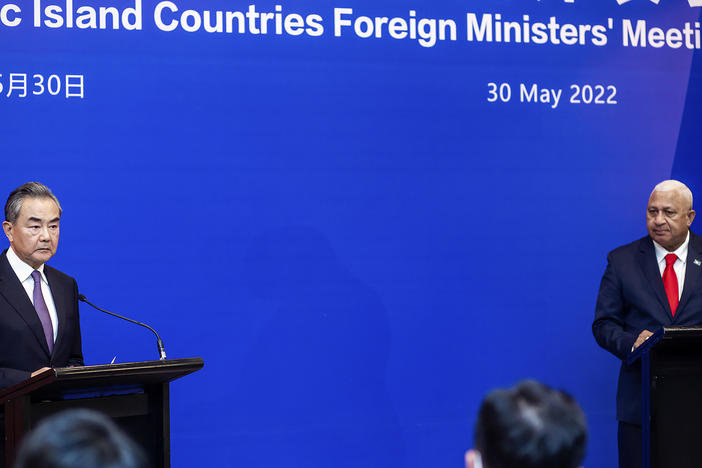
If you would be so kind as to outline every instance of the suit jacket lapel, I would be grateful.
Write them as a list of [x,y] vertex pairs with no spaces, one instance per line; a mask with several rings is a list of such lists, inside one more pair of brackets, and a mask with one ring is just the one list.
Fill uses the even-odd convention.
[[639,260],[641,268],[655,295],[659,302],[666,312],[669,318],[672,319],[672,314],[663,285],[659,267],[656,258],[654,246],[649,236],[640,241],[640,251]]
[[49,350],[40,320],[24,288],[11,267],[6,257],[6,250],[0,256],[0,293],[5,299],[26,323],[35,336],[40,345],[49,357]]
[[44,268],[44,274],[45,274],[50,287],[53,300],[56,310],[58,321],[58,328],[56,341],[52,352],[55,353],[63,341],[62,339],[65,332],[65,328],[67,320],[66,297],[64,289],[60,288],[57,281],[53,270],[45,265]]
[[[682,296],[678,307],[678,311],[683,311],[686,304],[694,292],[698,290],[698,286],[700,279],[700,271],[702,267],[694,263],[695,260],[702,261],[702,238],[699,237],[690,232],[690,240],[688,248],[688,252],[686,262],[686,270]],[[676,317],[678,314],[676,310]]]

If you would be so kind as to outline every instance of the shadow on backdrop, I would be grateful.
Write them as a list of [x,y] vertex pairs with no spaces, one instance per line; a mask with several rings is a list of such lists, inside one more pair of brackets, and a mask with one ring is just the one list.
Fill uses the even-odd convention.
[[233,452],[241,466],[254,466],[357,467],[402,466],[404,448],[399,424],[386,388],[386,370],[390,345],[390,337],[386,311],[376,293],[363,283],[353,277],[340,265],[328,240],[319,231],[297,226],[268,232],[256,238],[248,250],[245,262],[250,292],[258,301],[269,305],[261,313],[266,314],[250,349],[239,380],[237,423],[244,437],[241,447]]

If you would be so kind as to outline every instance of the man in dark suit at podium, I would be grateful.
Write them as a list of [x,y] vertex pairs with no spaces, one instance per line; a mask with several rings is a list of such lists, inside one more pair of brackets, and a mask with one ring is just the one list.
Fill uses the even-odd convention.
[[46,368],[83,365],[78,308],[78,290],[74,279],[45,264],[55,254],[58,242],[61,208],[58,200],[46,186],[35,182],[29,182],[19,187],[11,193],[5,206],[5,219],[3,229],[11,246],[0,255],[0,388],[4,388],[25,380]]
[[[655,330],[665,326],[693,326],[702,324],[702,238],[688,230],[696,214],[692,207],[692,192],[680,181],[668,180],[656,185],[649,199],[646,216],[648,236],[618,248],[608,254],[608,263],[601,282],[592,329],[598,344],[622,360],[651,336]],[[619,377],[616,402],[617,406],[619,461],[620,468],[641,468],[641,388],[640,361],[630,367],[622,363]]]

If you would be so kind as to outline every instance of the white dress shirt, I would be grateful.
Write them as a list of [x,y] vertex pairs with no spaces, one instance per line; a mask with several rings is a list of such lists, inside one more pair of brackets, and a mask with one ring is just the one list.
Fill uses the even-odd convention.
[[[22,261],[10,247],[7,251],[6,255],[9,263],[25,290],[31,303],[34,304],[33,296],[34,284],[34,280],[31,276],[34,270],[31,266]],[[43,264],[38,268],[41,278],[41,285],[43,297],[49,312],[52,325],[54,342],[56,341],[58,325],[58,318],[50,287],[44,273],[44,266]]]
[[670,252],[653,240],[653,242],[656,256],[661,276],[663,275],[666,265],[665,255],[673,253],[678,257],[673,266],[678,282],[678,300],[681,297],[683,290],[686,268],[687,257],[690,235],[688,230],[686,238],[682,245],[673,252]]

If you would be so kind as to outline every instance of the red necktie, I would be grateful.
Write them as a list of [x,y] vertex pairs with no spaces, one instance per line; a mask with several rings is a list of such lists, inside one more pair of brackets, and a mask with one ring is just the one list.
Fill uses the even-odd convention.
[[678,281],[673,266],[677,259],[676,254],[667,254],[665,258],[666,262],[666,266],[662,276],[663,283],[672,313],[674,317],[679,301],[678,286]]

